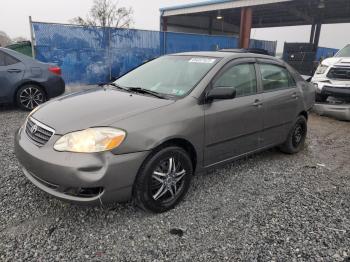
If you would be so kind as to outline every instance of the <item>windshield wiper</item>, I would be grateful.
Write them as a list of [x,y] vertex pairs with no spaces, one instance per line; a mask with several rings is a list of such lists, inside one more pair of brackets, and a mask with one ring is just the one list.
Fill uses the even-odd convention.
[[113,82],[106,84],[117,88],[122,90],[129,91],[130,93],[131,90],[129,88],[121,86]]
[[164,99],[168,99],[165,96],[155,91],[153,91],[139,87],[128,87],[128,90],[139,93],[148,94],[158,98]]
[[163,99],[168,99],[165,96],[157,92],[146,89],[139,87],[127,87],[121,86],[113,82],[109,83],[106,85],[110,85],[119,89],[124,90],[129,92],[133,92],[147,94],[151,95],[155,97]]

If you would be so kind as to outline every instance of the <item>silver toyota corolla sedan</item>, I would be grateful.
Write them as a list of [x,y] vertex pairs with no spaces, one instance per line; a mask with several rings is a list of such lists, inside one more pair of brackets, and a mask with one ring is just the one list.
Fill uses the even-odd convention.
[[306,138],[308,112],[314,104],[315,89],[289,66],[280,60],[269,56],[255,54],[225,51],[186,53],[164,56],[144,64],[110,84],[91,90],[60,97],[44,104],[30,114],[15,136],[15,151],[27,178],[40,189],[60,199],[78,203],[95,204],[133,200],[140,207],[155,212],[161,212],[171,209],[182,200],[189,188],[192,176],[199,172],[253,153],[277,146],[285,153],[296,153],[302,149]]

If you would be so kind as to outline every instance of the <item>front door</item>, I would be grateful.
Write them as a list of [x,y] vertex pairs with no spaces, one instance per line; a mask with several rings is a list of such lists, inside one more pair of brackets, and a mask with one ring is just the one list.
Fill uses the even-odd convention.
[[262,95],[257,92],[257,78],[254,59],[245,59],[232,62],[224,67],[222,71],[213,79],[210,88],[225,87],[231,87],[236,89],[236,98],[228,100],[215,100],[205,105],[205,148],[204,157],[206,167],[223,161],[228,160],[259,148],[260,135],[263,127],[262,106]]

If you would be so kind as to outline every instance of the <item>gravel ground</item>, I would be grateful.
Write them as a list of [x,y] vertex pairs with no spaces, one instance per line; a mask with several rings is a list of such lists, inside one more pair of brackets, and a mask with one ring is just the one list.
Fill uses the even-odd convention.
[[350,261],[350,123],[338,121],[314,115],[310,116],[307,146],[303,152],[292,156],[282,154],[274,149],[236,162],[195,177],[189,193],[184,202],[172,211],[157,215],[146,213],[128,204],[120,204],[108,209],[80,207],[61,202],[42,192],[25,179],[13,152],[13,134],[26,117],[26,113],[10,108],[2,108],[0,114],[0,197],[0,261],[85,261],[89,259],[96,261],[245,261]]

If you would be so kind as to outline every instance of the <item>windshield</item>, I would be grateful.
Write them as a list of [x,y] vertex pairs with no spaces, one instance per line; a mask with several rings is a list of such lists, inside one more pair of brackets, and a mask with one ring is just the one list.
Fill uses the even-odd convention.
[[350,57],[350,45],[347,45],[347,46],[340,50],[335,56],[336,57]]
[[215,58],[188,56],[165,56],[149,62],[139,67],[123,76],[114,82],[116,84],[123,87],[131,88],[135,87],[145,89],[166,95],[177,96],[183,96],[190,92],[196,85],[215,64],[219,59]]

